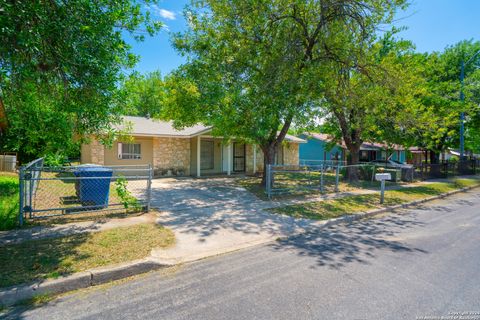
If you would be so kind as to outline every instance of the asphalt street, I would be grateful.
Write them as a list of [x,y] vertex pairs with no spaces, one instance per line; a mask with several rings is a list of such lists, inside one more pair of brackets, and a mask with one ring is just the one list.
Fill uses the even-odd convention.
[[37,308],[10,310],[3,316],[14,319],[252,319],[419,319],[428,317],[449,319],[463,313],[464,319],[480,319],[480,192],[475,190],[468,193],[429,203],[420,207],[346,225],[340,225],[230,254],[207,259],[166,271],[157,272],[125,282],[66,295]]

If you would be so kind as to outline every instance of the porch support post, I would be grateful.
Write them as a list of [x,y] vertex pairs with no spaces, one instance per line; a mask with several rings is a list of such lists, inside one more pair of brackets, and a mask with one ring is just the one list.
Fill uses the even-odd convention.
[[231,169],[232,155],[232,151],[231,142],[228,143],[227,151],[228,155],[227,157],[228,161],[227,170],[227,175],[231,175]]
[[256,172],[256,166],[257,168],[256,159],[257,161],[256,156],[257,156],[256,153],[257,149],[256,151],[256,144],[254,144],[253,147],[253,174],[257,173]]
[[200,136],[201,135],[197,136],[197,162],[196,160],[197,177],[200,177],[201,175],[201,138]]

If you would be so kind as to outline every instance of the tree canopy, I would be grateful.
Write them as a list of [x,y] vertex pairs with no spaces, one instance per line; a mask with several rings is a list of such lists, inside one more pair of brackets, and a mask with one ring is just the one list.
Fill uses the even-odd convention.
[[475,151],[475,146],[478,142],[478,135],[474,134],[478,131],[478,120],[480,97],[478,93],[478,82],[480,74],[476,67],[480,61],[480,57],[465,66],[465,103],[460,102],[460,71],[462,60],[465,62],[480,50],[480,42],[463,41],[446,48],[443,52],[434,52],[430,54],[416,55],[418,66],[416,70],[424,80],[423,90],[417,96],[416,108],[412,110],[412,117],[415,121],[414,125],[409,128],[410,143],[432,151],[432,162],[438,161],[438,154],[448,148],[459,149],[460,112],[466,112],[466,145],[470,150]]
[[132,74],[123,84],[122,89],[124,98],[125,110],[125,115],[149,117],[151,115],[156,115],[160,114],[165,103],[166,95],[164,82],[159,70],[143,75],[136,73]]
[[322,71],[326,62],[342,59],[347,48],[342,45],[344,41],[352,40],[349,50],[353,49],[360,54],[364,40],[376,32],[378,24],[389,21],[398,7],[404,5],[406,1],[360,0],[298,1],[276,0],[272,1],[254,0],[242,1],[211,0],[195,2],[186,12],[190,27],[186,32],[175,36],[174,45],[180,52],[189,58],[189,62],[178,69],[166,82],[172,97],[162,110],[160,117],[171,119],[180,127],[198,122],[213,125],[217,132],[227,137],[239,137],[259,145],[264,153],[265,166],[273,163],[277,149],[281,144],[292,123],[298,128],[306,128],[314,124],[318,116],[323,94]]
[[144,4],[152,1],[123,0],[117,1],[86,1],[74,0],[64,2],[60,1],[3,1],[1,5],[2,11],[0,18],[0,90],[0,114],[6,115],[6,119],[2,119],[4,131],[1,137],[0,147],[9,151],[18,151],[23,159],[49,153],[62,152],[67,153],[78,149],[74,147],[74,136],[107,131],[121,111],[116,102],[118,98],[118,85],[124,71],[135,65],[137,59],[122,35],[130,33],[139,41],[146,35],[154,35],[162,25],[152,18]]

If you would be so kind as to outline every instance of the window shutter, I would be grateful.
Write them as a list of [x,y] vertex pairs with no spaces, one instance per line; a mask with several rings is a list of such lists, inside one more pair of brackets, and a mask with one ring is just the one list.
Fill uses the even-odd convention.
[[122,143],[118,143],[118,159],[122,159]]

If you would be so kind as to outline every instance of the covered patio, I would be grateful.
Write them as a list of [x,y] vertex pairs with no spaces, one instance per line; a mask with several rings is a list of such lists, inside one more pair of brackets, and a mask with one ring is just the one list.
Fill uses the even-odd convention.
[[234,139],[227,142],[221,137],[215,137],[207,133],[191,138],[191,143],[190,147],[191,153],[190,166],[191,164],[190,172],[197,177],[208,175],[222,174],[231,175],[237,173],[243,173],[254,174],[261,169],[259,166],[263,166],[263,156],[261,152],[258,152],[256,145],[248,144]]

